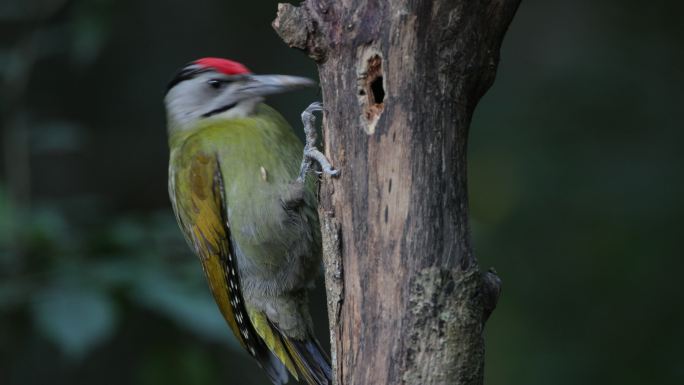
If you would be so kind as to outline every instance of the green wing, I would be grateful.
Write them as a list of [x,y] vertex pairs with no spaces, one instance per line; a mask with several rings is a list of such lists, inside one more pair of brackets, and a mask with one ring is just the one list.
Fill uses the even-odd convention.
[[[241,344],[260,364],[268,373],[275,384],[287,382],[287,375],[282,369],[283,364],[296,379],[297,372],[288,352],[277,333],[268,323],[262,313],[248,314],[241,292],[239,280],[226,213],[223,189],[223,183],[218,160],[215,154],[208,154],[201,151],[195,151],[191,155],[185,154],[171,164],[169,189],[176,217],[188,243],[199,257],[211,291],[220,310],[233,333]],[[274,354],[280,362],[274,359]]]

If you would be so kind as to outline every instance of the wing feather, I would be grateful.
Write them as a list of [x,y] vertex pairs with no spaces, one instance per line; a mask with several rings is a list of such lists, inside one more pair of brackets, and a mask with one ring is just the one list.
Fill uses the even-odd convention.
[[[211,291],[220,310],[233,333],[243,347],[253,356],[266,371],[274,384],[283,384],[288,380],[283,364],[296,379],[297,371],[285,347],[260,312],[248,312],[241,292],[237,265],[228,222],[223,179],[218,157],[214,154],[207,154],[196,150],[186,161],[171,162],[169,190],[177,219],[188,243],[199,257]],[[259,327],[265,325],[266,329]]]

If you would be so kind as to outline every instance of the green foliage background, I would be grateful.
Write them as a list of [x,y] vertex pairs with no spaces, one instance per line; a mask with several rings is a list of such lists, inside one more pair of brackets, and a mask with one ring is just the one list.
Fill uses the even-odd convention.
[[[276,1],[241,2],[223,1],[6,0],[0,3],[0,166],[0,384],[266,384],[256,365],[239,351],[212,302],[195,259],[189,253],[172,218],[166,194],[167,155],[162,98],[166,82],[180,65],[201,56],[226,56],[245,62],[254,72],[275,72],[316,77],[315,66],[302,54],[286,47],[269,27],[276,11]],[[487,327],[486,384],[684,384],[684,345],[681,235],[684,212],[682,171],[684,58],[682,4],[676,1],[524,1],[505,40],[497,82],[477,108],[471,131],[469,170],[473,235],[476,252],[483,267],[494,266],[504,280],[504,294]],[[297,127],[299,111],[320,95],[313,90],[271,100]],[[315,299],[322,340],[326,341],[324,299],[320,291]]]

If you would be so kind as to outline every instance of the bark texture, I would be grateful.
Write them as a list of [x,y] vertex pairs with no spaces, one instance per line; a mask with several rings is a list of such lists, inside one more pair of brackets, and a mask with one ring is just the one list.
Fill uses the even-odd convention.
[[475,105],[494,80],[502,39],[520,0],[406,0],[384,1],[360,0],[307,0],[299,6],[280,4],[274,27],[288,45],[306,51],[318,64],[324,104],[324,151],[342,176],[325,179],[321,187],[321,215],[331,336],[336,381],[338,385],[399,384],[483,384],[483,327],[497,300],[501,283],[493,272],[481,273],[471,250],[468,219],[466,152],[468,128]]

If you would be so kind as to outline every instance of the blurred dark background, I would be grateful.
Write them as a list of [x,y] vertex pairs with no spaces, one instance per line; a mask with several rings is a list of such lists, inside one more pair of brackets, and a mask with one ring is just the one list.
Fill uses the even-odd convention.
[[[225,56],[244,62],[255,72],[275,72],[316,77],[315,66],[306,56],[285,46],[271,29],[277,1],[224,1],[5,0],[0,3],[0,306],[0,384],[267,384],[255,363],[239,350],[209,296],[198,263],[188,252],[171,214],[166,191],[167,152],[162,99],[166,82],[181,65],[201,56]],[[684,159],[681,111],[684,104],[684,6],[680,1],[524,1],[504,42],[498,80],[477,108],[471,131],[469,166],[473,234],[476,252],[483,267],[494,266],[504,280],[504,294],[487,327],[486,384],[684,384],[684,294],[680,276],[684,181],[681,166]],[[298,113],[319,95],[311,90],[271,100],[299,130]],[[325,343],[324,299],[320,291],[314,299],[319,311],[316,317]]]

